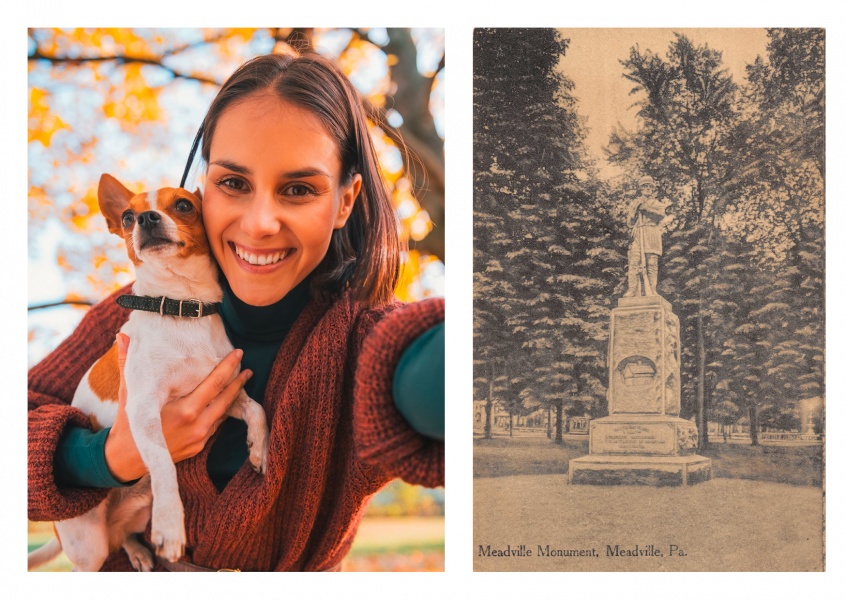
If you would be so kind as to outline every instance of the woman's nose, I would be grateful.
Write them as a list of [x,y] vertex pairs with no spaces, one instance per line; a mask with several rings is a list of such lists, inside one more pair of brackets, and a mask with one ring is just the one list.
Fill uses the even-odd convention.
[[272,192],[257,192],[252,202],[248,204],[241,218],[241,229],[252,238],[256,239],[277,234],[282,229],[282,220],[281,209],[275,199]]

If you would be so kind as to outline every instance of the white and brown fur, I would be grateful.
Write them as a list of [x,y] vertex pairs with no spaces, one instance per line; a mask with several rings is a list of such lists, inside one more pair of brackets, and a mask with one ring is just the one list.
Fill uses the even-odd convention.
[[[232,349],[218,313],[196,319],[167,316],[134,310],[121,330],[131,338],[123,371],[127,390],[126,413],[132,435],[149,473],[131,488],[114,488],[103,503],[82,516],[55,523],[58,538],[30,555],[29,568],[44,563],[63,549],[78,571],[98,571],[109,554],[123,546],[136,570],[149,571],[153,565],[152,553],[137,538],[152,517],[151,539],[157,555],[174,562],[183,555],[186,540],[183,507],[178,491],[176,471],[162,433],[160,411],[169,400],[189,394]],[[223,297],[203,226],[199,190],[193,194],[181,188],[165,188],[153,193],[134,194],[106,173],[99,182],[98,200],[111,232],[123,237],[136,272],[134,295],[200,300],[205,303],[219,302]],[[116,344],[87,372],[76,391],[72,404],[87,414],[96,428],[111,426],[117,414],[119,374]],[[267,453],[267,424],[263,409],[242,390],[227,414],[247,421],[250,462],[257,472],[264,473]]]

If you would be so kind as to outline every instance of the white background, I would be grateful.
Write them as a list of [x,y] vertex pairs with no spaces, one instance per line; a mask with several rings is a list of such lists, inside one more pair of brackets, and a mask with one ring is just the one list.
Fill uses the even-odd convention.
[[[87,597],[234,598],[415,598],[650,598],[720,599],[843,598],[844,590],[835,586],[836,572],[844,570],[844,448],[843,323],[841,304],[846,217],[844,211],[843,150],[844,20],[831,2],[748,2],[713,0],[688,2],[531,0],[466,2],[439,0],[408,2],[312,0],[305,2],[255,2],[210,0],[200,3],[153,0],[99,3],[88,0],[46,1],[6,2],[2,22],[2,115],[0,177],[2,265],[4,276],[0,325],[5,404],[9,414],[2,420],[3,492],[0,496],[0,555],[4,597],[67,598]],[[447,459],[446,573],[242,574],[216,576],[201,574],[178,576],[27,574],[24,566],[26,531],[25,415],[26,327],[26,138],[26,26],[263,26],[280,24],[308,26],[443,27],[446,31],[447,77],[446,81],[447,243]],[[472,27],[522,27],[736,27],[799,26],[827,28],[827,221],[828,225],[827,380],[827,572],[823,574],[738,573],[472,573],[472,255]]]

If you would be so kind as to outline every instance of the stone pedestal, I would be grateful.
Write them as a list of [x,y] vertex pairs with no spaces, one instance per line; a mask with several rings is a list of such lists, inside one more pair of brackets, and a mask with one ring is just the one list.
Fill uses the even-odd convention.
[[687,485],[710,479],[712,475],[711,459],[694,455],[699,440],[695,423],[680,418],[680,365],[679,322],[669,303],[659,295],[620,299],[611,316],[611,330],[608,359],[609,363],[608,417],[593,420],[590,425],[589,455],[569,461],[569,482],[575,484],[603,484]]

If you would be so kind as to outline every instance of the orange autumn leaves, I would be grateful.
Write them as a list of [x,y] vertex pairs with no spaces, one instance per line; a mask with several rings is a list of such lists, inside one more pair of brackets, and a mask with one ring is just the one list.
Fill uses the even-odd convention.
[[[175,125],[199,119],[214,92],[231,68],[255,54],[281,46],[290,29],[198,29],[194,30],[101,28],[30,29],[28,141],[30,172],[29,203],[30,233],[33,248],[40,245],[44,236],[57,236],[55,262],[66,276],[68,293],[96,299],[127,281],[132,272],[115,240],[110,240],[102,224],[96,198],[96,185],[101,172],[120,173],[129,187],[136,190],[174,182],[189,144],[171,136]],[[433,225],[417,200],[396,145],[380,128],[373,126],[372,131],[397,212],[401,235],[412,241],[424,238]],[[383,108],[396,88],[390,76],[391,58],[358,33],[353,33],[338,59],[346,73],[380,73],[364,94],[372,105]],[[412,300],[421,269],[437,259],[411,251],[397,295]],[[131,168],[160,158],[160,171]],[[307,31],[318,47],[323,30]],[[186,100],[185,106],[174,108],[174,100]],[[381,60],[381,67],[370,66]]]

